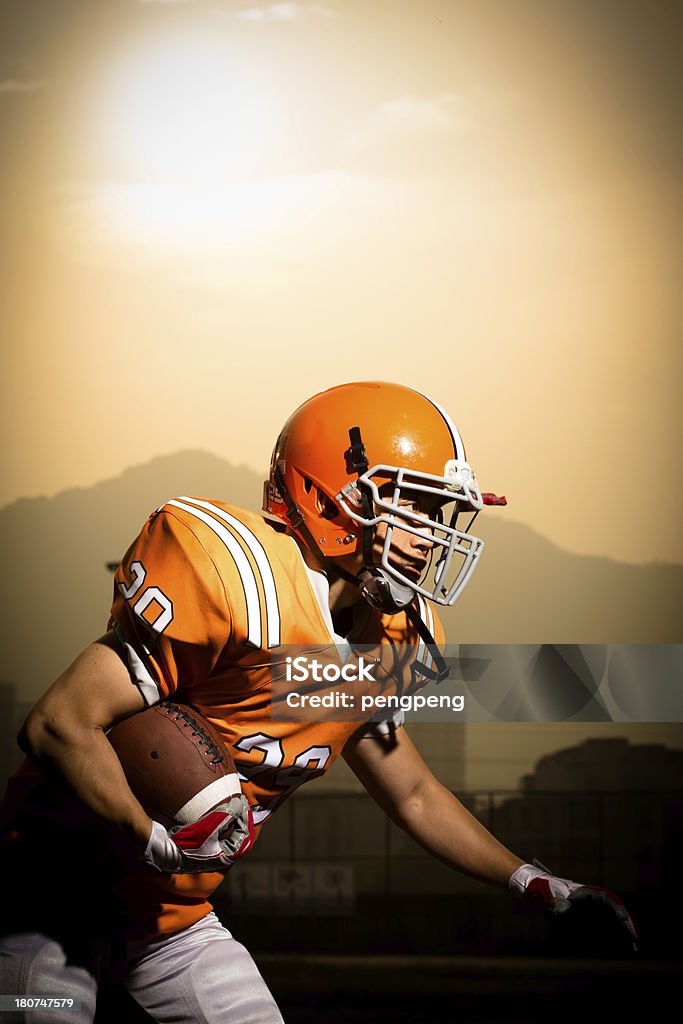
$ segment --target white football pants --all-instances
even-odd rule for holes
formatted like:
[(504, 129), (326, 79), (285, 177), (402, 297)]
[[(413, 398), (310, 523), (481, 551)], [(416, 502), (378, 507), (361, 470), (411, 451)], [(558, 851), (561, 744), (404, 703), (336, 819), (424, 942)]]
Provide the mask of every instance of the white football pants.
[[(128, 942), (124, 985), (139, 1005), (159, 1024), (284, 1024), (281, 1015), (250, 954), (221, 924), (214, 914), (210, 914), (182, 932), (152, 940)], [(92, 1024), (97, 996), (96, 967), (91, 973), (85, 967), (67, 963), (64, 951), (56, 940), (35, 932), (0, 937), (0, 992), (6, 995), (27, 996), (57, 996), (80, 1000), (80, 1011), (32, 1009), (2, 1013), (2, 1024)]]

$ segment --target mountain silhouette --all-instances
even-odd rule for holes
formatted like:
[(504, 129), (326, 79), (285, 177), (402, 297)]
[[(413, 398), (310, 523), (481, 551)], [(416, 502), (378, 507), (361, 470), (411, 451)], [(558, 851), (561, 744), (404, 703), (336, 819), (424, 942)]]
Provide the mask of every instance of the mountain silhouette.
[[(51, 498), (20, 499), (0, 511), (4, 550), (2, 639), (4, 679), (17, 685), (17, 700), (34, 700), (85, 644), (105, 631), (113, 583), (105, 563), (120, 559), (150, 513), (170, 498), (187, 493), (254, 509), (260, 508), (262, 477), (244, 466), (237, 467), (205, 451), (186, 451), (159, 457), (91, 487), (67, 490)], [(563, 551), (520, 523), (504, 520), (505, 513), (497, 509), (478, 525), (488, 546), (468, 587), (454, 608), (441, 610), (448, 643), (674, 643), (681, 641), (680, 609), (683, 592), (683, 567), (674, 565), (626, 565), (604, 558), (580, 556)]]

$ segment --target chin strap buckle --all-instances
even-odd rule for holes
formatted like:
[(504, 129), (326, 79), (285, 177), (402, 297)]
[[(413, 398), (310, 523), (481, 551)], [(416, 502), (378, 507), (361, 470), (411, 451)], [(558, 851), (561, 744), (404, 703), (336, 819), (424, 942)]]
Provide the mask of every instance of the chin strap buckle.
[(286, 507), (286, 514), (291, 526), (294, 530), (300, 529), (304, 523), (304, 518), (298, 506), (294, 501), (285, 483), (280, 467), (276, 466), (273, 473), (274, 483)]
[(354, 472), (359, 476), (366, 472), (368, 468), (368, 461), (365, 446), (362, 441), (359, 426), (349, 428), (350, 446), (345, 453), (347, 472)]

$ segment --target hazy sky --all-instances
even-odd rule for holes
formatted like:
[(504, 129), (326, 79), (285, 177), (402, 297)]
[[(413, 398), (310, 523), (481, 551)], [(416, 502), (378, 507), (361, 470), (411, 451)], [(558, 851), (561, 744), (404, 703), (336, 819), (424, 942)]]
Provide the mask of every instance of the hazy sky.
[(0, 504), (106, 478), (161, 453), (199, 446), (261, 471), (283, 419), (308, 394), (343, 380), (367, 377), (415, 384), (448, 408), (458, 423), (483, 487), (509, 495), (509, 513), (564, 547), (631, 561), (683, 560), (681, 273), (681, 89), (683, 5), (674, 0), (356, 0), (267, 4), (218, 0), (4, 0), (0, 50), (0, 114), (4, 146), (2, 190), (3, 426), (7, 452), (0, 480)]

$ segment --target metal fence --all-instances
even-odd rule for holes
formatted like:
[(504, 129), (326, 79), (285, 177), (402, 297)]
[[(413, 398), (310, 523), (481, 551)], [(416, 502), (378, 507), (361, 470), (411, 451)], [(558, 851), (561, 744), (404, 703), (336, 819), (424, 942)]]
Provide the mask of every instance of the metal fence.
[[(525, 859), (537, 857), (556, 873), (624, 891), (660, 886), (673, 874), (683, 839), (683, 791), (571, 792), (544, 792), (488, 791), (457, 794), (462, 803), (509, 848)], [(352, 865), (357, 893), (390, 894), (394, 892), (455, 894), (471, 891), (477, 884), (435, 861), (379, 810), (367, 795), (354, 793), (313, 795), (302, 792), (295, 795), (264, 825), (262, 835), (249, 857), (250, 864), (275, 862), (293, 864), (332, 863)], [(438, 830), (437, 819), (428, 826)]]

